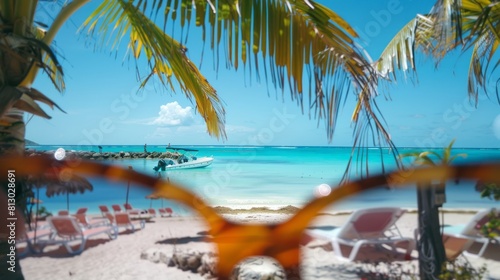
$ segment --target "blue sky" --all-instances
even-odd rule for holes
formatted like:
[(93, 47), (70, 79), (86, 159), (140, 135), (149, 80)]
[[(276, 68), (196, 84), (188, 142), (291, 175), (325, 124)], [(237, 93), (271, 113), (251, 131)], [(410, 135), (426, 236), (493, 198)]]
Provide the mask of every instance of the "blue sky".
[[(56, 38), (56, 47), (63, 57), (61, 61), (64, 68), (67, 91), (62, 95), (57, 92), (46, 78), (40, 75), (33, 86), (46, 94), (64, 109), (66, 113), (47, 108), (51, 121), (37, 117), (30, 118), (27, 127), (26, 138), (41, 144), (89, 145), (141, 145), (145, 143), (150, 145), (241, 145), (350, 146), (352, 142), (352, 126), (350, 118), (355, 100), (354, 94), (350, 96), (342, 109), (333, 142), (329, 143), (323, 123), (309, 117), (306, 100), (304, 114), (287, 93), (276, 92), (272, 86), (250, 80), (248, 73), (220, 68), (217, 75), (212, 67), (211, 56), (207, 50), (200, 70), (217, 90), (225, 105), (227, 141), (218, 140), (208, 135), (203, 120), (195, 111), (193, 105), (180, 91), (176, 94), (161, 90), (156, 83), (149, 84), (141, 96), (137, 94), (138, 85), (134, 65), (123, 58), (125, 48), (116, 56), (108, 51), (95, 51), (92, 41), (77, 33), (77, 29), (96, 4), (91, 3), (75, 15), (70, 23), (63, 27)], [(494, 91), (489, 99), (481, 97), (477, 108), (469, 104), (467, 93), (467, 74), (468, 56), (456, 53), (446, 58), (436, 70), (433, 61), (424, 57), (418, 59), (418, 83), (400, 80), (389, 88), (389, 94), (377, 97), (393, 140), (397, 146), (429, 148), (446, 146), (452, 139), (456, 139), (455, 147), (479, 147), (500, 148), (500, 105), (496, 103)], [(318, 1), (328, 6), (349, 22), (358, 32), (361, 37), (361, 44), (373, 59), (377, 58), (389, 41), (401, 27), (418, 13), (428, 12), (435, 1), (391, 0), (387, 1), (357, 0), (355, 7), (351, 1), (323, 1)], [(187, 44), (189, 58), (198, 64), (200, 60), (199, 41), (191, 35)]]

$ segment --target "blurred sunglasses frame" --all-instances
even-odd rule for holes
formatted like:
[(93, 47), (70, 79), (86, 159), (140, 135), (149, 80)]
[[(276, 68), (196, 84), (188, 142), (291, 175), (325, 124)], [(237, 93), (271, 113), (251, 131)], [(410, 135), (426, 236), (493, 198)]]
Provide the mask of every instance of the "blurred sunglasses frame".
[(141, 173), (115, 165), (77, 159), (56, 160), (51, 156), (37, 156), (29, 157), (7, 156), (0, 159), (0, 171), (4, 179), (9, 169), (14, 171), (17, 178), (29, 175), (42, 176), (57, 176), (62, 180), (69, 180), (75, 175), (99, 175), (112, 180), (126, 180), (150, 189), (159, 197), (173, 200), (190, 208), (200, 215), (206, 222), (211, 237), (210, 242), (215, 244), (219, 260), (216, 266), (218, 279), (229, 279), (233, 269), (238, 263), (250, 257), (263, 256), (273, 258), (281, 264), (285, 271), (287, 278), (294, 279), (300, 278), (298, 268), (300, 261), (300, 247), (304, 240), (306, 229), (310, 224), (321, 212), (334, 203), (354, 194), (383, 186), (389, 186), (395, 188), (403, 187), (409, 184), (421, 186), (427, 186), (431, 183), (452, 180), (468, 179), (489, 182), (500, 182), (500, 161), (457, 165), (442, 165), (404, 170), (397, 170), (389, 173), (376, 175), (345, 183), (333, 188), (330, 194), (312, 200), (287, 220), (278, 224), (241, 224), (226, 220), (198, 196), (172, 181), (166, 180)]

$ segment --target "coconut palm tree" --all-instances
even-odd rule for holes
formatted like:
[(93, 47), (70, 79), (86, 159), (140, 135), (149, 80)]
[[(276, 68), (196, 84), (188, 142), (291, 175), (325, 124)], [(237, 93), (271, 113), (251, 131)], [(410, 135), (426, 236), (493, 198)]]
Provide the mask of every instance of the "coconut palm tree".
[[(357, 124), (359, 136), (367, 128), (381, 129), (384, 140), (391, 144), (390, 139), (372, 109), (376, 107), (372, 97), (376, 95), (377, 74), (353, 40), (358, 35), (347, 23), (334, 12), (311, 0), (240, 1), (182, 0), (153, 1), (141, 0), (106, 0), (99, 3), (83, 25), (83, 29), (100, 38), (98, 42), (114, 51), (126, 45), (126, 55), (133, 60), (146, 60), (149, 73), (139, 81), (142, 88), (153, 76), (167, 89), (182, 92), (196, 104), (196, 108), (205, 121), (208, 133), (221, 140), (226, 137), (224, 127), (224, 109), (216, 91), (187, 56), (187, 48), (182, 42), (187, 42), (187, 35), (179, 41), (168, 34), (166, 30), (181, 29), (180, 34), (188, 34), (187, 29), (193, 24), (202, 29), (200, 40), (209, 44), (216, 57), (224, 50), (226, 65), (235, 69), (242, 67), (254, 70), (258, 78), (262, 76), (278, 89), (290, 91), (292, 97), (302, 108), (305, 94), (308, 98), (312, 114), (319, 120), (325, 120), (328, 139), (332, 139), (340, 104), (349, 92), (356, 92), (362, 101), (358, 105), (353, 118)], [(42, 22), (37, 20), (38, 7), (49, 0), (0, 0), (0, 153), (24, 153), (25, 131), (24, 114), (28, 113), (47, 118), (51, 117), (38, 105), (42, 103), (61, 109), (46, 95), (31, 86), (40, 73), (47, 74), (57, 90), (63, 92), (65, 88), (62, 68), (51, 46), (60, 28), (80, 9), (91, 0), (51, 0), (61, 5), (52, 22)], [(17, 201), (23, 209), (23, 185), (19, 179)], [(5, 257), (6, 243), (1, 239), (1, 255)], [(373, 140), (378, 142), (379, 137), (374, 134)]]

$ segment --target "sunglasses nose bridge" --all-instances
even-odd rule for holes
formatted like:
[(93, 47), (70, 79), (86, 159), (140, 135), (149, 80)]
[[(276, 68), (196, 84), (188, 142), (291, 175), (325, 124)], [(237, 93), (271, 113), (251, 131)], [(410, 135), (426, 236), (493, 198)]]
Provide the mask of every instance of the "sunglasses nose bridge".
[(259, 256), (263, 256), (272, 258), (279, 262), (282, 266), (287, 267), (298, 264), (300, 251), (297, 243), (296, 245), (289, 242), (290, 238), (282, 236), (280, 232), (275, 230), (276, 228), (271, 225), (255, 225), (234, 224), (226, 228), (213, 237), (213, 241), (217, 247), (220, 260), (217, 265), (217, 271), (219, 279), (228, 279), (237, 264), (249, 258)]

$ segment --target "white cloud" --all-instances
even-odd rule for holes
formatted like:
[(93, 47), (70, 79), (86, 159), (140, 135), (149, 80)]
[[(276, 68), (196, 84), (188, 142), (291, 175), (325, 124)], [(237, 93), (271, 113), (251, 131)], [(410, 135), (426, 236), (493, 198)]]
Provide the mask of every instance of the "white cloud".
[(164, 126), (179, 126), (192, 124), (194, 120), (194, 116), (192, 110), (190, 106), (184, 108), (175, 101), (174, 102), (168, 103), (160, 107), (159, 116), (153, 120), (151, 124), (155, 125)]

